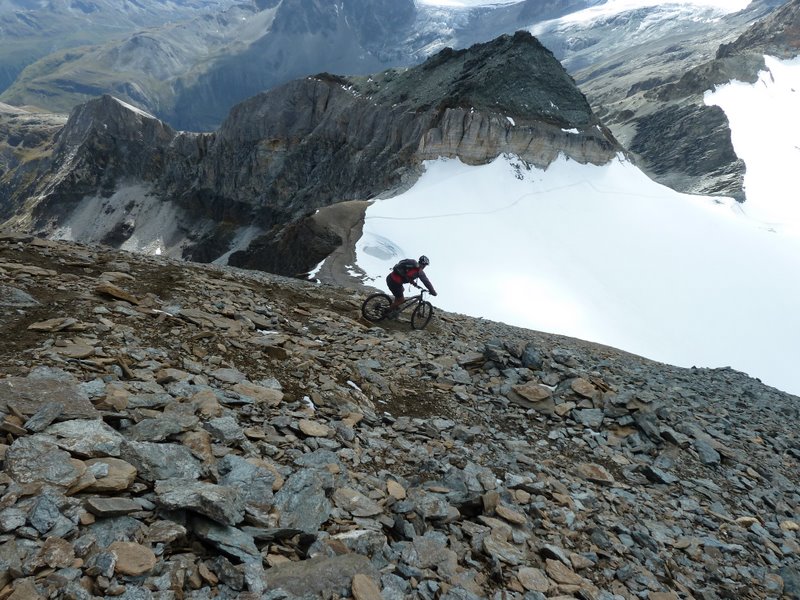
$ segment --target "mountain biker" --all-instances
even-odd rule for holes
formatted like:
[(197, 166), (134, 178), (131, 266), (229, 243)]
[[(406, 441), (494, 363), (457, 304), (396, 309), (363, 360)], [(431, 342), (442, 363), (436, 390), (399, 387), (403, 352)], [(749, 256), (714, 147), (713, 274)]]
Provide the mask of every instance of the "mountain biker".
[(410, 259), (403, 259), (396, 264), (386, 278), (387, 286), (394, 296), (394, 300), (390, 307), (390, 311), (404, 302), (404, 284), (409, 283), (419, 288), (415, 282), (418, 277), (432, 295), (436, 297), (437, 293), (424, 271), (425, 267), (431, 263), (426, 255), (421, 255), (418, 260)]

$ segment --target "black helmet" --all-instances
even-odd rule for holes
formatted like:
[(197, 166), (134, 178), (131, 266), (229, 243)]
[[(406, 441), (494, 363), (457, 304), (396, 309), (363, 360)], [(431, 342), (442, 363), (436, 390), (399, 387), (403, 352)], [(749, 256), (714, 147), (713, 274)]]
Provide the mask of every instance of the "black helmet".
[(426, 266), (430, 264), (430, 261), (427, 256), (423, 255), (419, 257), (418, 262), (420, 266)]

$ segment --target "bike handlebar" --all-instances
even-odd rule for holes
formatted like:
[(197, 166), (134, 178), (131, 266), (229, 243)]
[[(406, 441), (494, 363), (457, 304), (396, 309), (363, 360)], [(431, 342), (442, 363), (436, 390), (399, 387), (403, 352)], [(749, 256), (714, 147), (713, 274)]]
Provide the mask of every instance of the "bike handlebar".
[[(417, 285), (411, 282), (408, 284), (420, 290), (419, 294), (412, 297), (422, 296), (425, 292), (431, 294), (430, 290), (422, 286)], [(437, 294), (433, 294), (431, 295), (435, 295)]]

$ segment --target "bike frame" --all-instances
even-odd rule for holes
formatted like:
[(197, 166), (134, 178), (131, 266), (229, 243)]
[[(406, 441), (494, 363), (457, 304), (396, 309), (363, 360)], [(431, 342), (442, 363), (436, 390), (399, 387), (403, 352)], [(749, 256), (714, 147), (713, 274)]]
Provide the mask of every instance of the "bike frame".
[(391, 314), (398, 315), (399, 314), (416, 303), (422, 303), (424, 300), (424, 294), (429, 293), (428, 290), (419, 286), (412, 286), (417, 287), (420, 291), (416, 294), (405, 299), (403, 302), (390, 312)]

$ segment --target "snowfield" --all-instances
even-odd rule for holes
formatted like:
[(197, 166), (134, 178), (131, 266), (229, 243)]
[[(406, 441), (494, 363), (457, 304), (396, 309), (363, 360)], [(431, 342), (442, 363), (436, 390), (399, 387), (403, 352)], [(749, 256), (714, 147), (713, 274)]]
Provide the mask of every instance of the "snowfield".
[[(734, 81), (706, 94), (706, 103), (720, 105), (730, 120), (735, 151), (746, 162), (745, 203), (681, 194), (656, 183), (621, 157), (604, 166), (582, 165), (562, 157), (546, 170), (529, 169), (514, 157), (504, 156), (485, 166), (467, 166), (456, 160), (430, 161), (417, 185), (398, 197), (377, 201), (367, 209), (362, 238), (357, 242), (356, 261), (367, 282), (384, 289), (384, 278), (397, 259), (427, 254), (432, 262), (427, 272), (439, 292), (434, 304), (448, 310), (489, 318), (524, 327), (591, 340), (679, 366), (733, 367), (784, 391), (800, 395), (800, 315), (800, 202), (797, 197), (796, 175), (800, 167), (800, 122), (796, 117), (800, 87), (800, 57), (788, 62), (765, 56), (767, 68), (754, 85)], [(753, 121), (754, 112), (765, 117)]]

